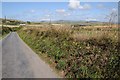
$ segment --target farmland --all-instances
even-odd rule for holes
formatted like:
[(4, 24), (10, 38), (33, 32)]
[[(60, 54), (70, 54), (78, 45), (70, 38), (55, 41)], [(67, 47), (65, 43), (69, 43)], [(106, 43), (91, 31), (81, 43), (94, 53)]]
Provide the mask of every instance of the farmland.
[(118, 43), (119, 45), (118, 38), (119, 30), (117, 26), (112, 27), (106, 26), (95, 26), (77, 27), (73, 27), (73, 28), (69, 25), (62, 25), (64, 26), (57, 25), (59, 26), (51, 25), (47, 25), (47, 27), (41, 26), (40, 27), (31, 25), (33, 26), (29, 27), (24, 27), (18, 31), (19, 36), (36, 52), (39, 56), (49, 64), (51, 65), (51, 67), (55, 69), (58, 73), (60, 75), (63, 77), (70, 78), (119, 78), (120, 72), (120, 54), (118, 53), (119, 47)]
[(107, 78), (120, 78), (120, 52), (119, 54), (120, 46), (119, 38), (120, 32), (119, 28), (120, 24), (120, 18), (119, 3), (114, 0), (110, 2), (104, 1), (94, 1), (74, 0), (70, 0), (64, 1), (58, 0), (60, 1), (38, 1), (30, 2), (28, 1), (24, 2), (20, 1), (16, 2), (2, 2), (2, 14), (0, 18), (0, 43), (2, 47), (1, 49), (1, 58), (0, 69), (2, 78), (60, 78), (88, 78), (94, 78), (98, 79)]

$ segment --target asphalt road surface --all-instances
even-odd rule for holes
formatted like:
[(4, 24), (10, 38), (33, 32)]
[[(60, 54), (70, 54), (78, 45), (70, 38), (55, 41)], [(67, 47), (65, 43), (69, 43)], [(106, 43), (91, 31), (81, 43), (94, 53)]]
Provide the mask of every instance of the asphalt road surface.
[(7, 37), (2, 40), (2, 78), (56, 78), (59, 76), (57, 75), (56, 75), (54, 71), (50, 68), (50, 66), (40, 59), (37, 54), (32, 51), (21, 39), (16, 32), (11, 32)]

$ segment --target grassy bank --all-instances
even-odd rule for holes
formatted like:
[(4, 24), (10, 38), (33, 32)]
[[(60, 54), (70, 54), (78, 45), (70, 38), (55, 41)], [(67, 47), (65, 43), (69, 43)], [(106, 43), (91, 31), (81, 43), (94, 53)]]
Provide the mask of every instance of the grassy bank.
[(8, 33), (20, 30), (22, 28), (20, 27), (13, 27), (15, 28), (5, 27), (4, 26), (0, 28), (0, 39), (4, 38)]
[(4, 38), (8, 33), (12, 31), (12, 29), (7, 27), (1, 27), (0, 30), (0, 39)]
[(51, 63), (50, 62), (51, 65), (54, 64), (53, 67), (60, 71), (63, 76), (63, 77), (72, 78), (116, 78), (120, 77), (120, 55), (118, 52), (119, 45), (118, 44), (118, 29), (114, 28), (94, 28), (96, 29), (88, 28), (78, 28), (60, 27), (53, 27), (49, 28), (42, 28), (36, 29), (38, 28), (33, 28), (29, 29), (25, 28), (22, 29), (18, 32), (20, 36), (38, 55), (43, 55), (41, 56), (47, 55), (47, 58), (50, 59)]

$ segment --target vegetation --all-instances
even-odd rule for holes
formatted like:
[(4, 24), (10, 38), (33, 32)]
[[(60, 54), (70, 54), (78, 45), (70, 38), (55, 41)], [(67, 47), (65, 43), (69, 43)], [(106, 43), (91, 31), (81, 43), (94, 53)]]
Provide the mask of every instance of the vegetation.
[(1, 38), (8, 34), (8, 33), (20, 30), (22, 28), (20, 27), (14, 27), (12, 28), (8, 27), (4, 27), (4, 26), (0, 28), (0, 36)]
[(0, 19), (0, 21), (1, 21), (3, 25), (18, 25), (24, 23), (25, 23), (25, 22), (17, 20), (7, 19)]
[(2, 29), (0, 33), (0, 34), (4, 35), (7, 34), (12, 31), (12, 29), (8, 27), (2, 27)]
[(10, 32), (12, 32), (17, 31), (21, 29), (21, 27), (12, 27), (14, 28), (6, 27), (2, 27), (2, 29), (0, 33), (1, 34), (2, 32), (2, 35), (7, 34)]
[[(21, 23), (26, 23), (22, 21), (19, 21), (19, 20), (13, 20), (13, 19), (3, 19), (3, 18), (0, 18), (0, 39), (9, 33), (9, 32), (12, 32), (12, 31), (17, 31), (22, 28), (21, 27), (17, 27), (17, 25), (21, 24)], [(12, 27), (10, 27), (12, 25)], [(10, 25), (10, 26), (9, 25)]]
[(31, 22), (29, 21), (27, 21), (27, 24), (31, 24)]
[(73, 28), (67, 27), (63, 26), (65, 27), (55, 27), (47, 28), (47, 29), (43, 27), (41, 28), (24, 28), (19, 31), (19, 34), (22, 39), (34, 50), (38, 53), (36, 54), (42, 55), (46, 54), (49, 59), (52, 60), (55, 65), (53, 66), (61, 72), (63, 72), (64, 77), (71, 78), (120, 78), (120, 55), (118, 52), (120, 46), (117, 44), (119, 44), (118, 39), (118, 34), (119, 30), (116, 28)]

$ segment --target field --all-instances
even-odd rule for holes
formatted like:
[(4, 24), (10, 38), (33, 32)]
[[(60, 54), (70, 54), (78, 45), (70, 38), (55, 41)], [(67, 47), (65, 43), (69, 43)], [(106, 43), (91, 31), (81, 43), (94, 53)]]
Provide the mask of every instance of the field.
[(118, 37), (119, 31), (118, 27), (114, 26), (115, 27), (101, 26), (97, 26), (75, 27), (71, 27), (68, 25), (56, 25), (58, 26), (52, 25), (47, 25), (47, 27), (43, 26), (40, 26), (40, 27), (32, 25), (33, 26), (25, 27), (24, 27), (18, 31), (18, 33), (23, 40), (42, 58), (48, 62), (52, 67), (53, 68), (58, 71), (58, 75), (59, 73), (62, 77), (71, 78), (120, 78), (120, 54), (118, 53), (119, 47)]

